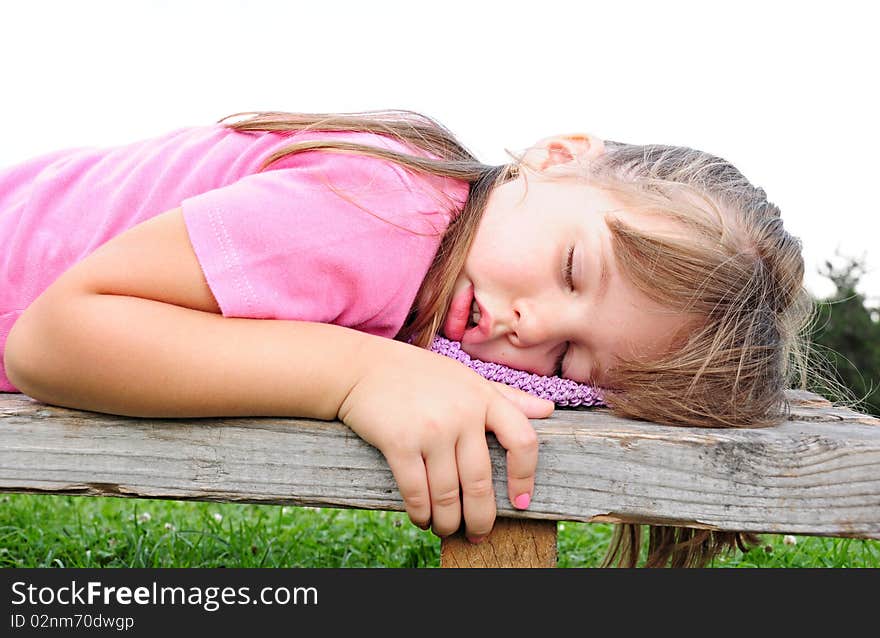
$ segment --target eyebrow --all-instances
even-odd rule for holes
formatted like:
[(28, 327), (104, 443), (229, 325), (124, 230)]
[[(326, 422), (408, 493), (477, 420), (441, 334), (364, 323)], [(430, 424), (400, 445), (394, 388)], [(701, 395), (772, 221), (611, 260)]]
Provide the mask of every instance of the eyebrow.
[(597, 301), (602, 301), (607, 292), (609, 286), (610, 278), (607, 259), (605, 257), (603, 244), (600, 239), (599, 244), (599, 285), (597, 291)]
[[(604, 245), (602, 241), (598, 239), (599, 247), (598, 257), (599, 265), (599, 270), (598, 285), (596, 293), (596, 299), (597, 303), (601, 302), (606, 295), (609, 287), (610, 279), (610, 272), (608, 266), (608, 262), (605, 256)], [(588, 378), (597, 385), (600, 385), (598, 378), (598, 373), (600, 369), (599, 363), (593, 358), (590, 369)], [(581, 268), (581, 276), (583, 276), (583, 268)], [(581, 258), (583, 261), (583, 252), (581, 252)]]

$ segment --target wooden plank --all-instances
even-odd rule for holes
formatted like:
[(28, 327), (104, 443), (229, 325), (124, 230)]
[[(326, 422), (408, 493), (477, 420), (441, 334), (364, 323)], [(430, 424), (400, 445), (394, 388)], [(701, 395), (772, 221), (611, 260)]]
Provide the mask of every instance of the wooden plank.
[[(832, 406), (817, 395), (793, 392), (792, 420), (770, 429), (705, 429), (669, 427), (613, 417), (606, 408), (558, 409), (550, 419), (532, 421), (539, 435), (540, 451), (536, 487), (529, 510), (514, 510), (506, 498), (504, 451), (489, 435), (499, 516), (552, 520), (642, 522), (724, 530), (880, 538), (880, 420)], [(0, 491), (81, 494), (403, 510), (403, 505), (391, 474), (381, 454), (340, 423), (292, 418), (158, 419), (127, 418), (44, 405), (20, 394), (0, 394)]]
[(441, 539), (441, 568), (551, 568), (556, 566), (557, 552), (557, 526), (555, 521), (533, 520), (498, 517), (492, 531), (481, 543), (475, 545), (469, 541), (460, 533)]

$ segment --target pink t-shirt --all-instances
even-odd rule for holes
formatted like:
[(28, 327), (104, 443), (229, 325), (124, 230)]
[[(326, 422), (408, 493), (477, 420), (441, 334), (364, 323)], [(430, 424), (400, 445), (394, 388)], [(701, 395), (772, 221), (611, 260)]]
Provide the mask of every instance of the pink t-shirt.
[[(449, 222), (461, 211), (468, 194), (467, 182), (418, 174), (386, 161), (343, 153), (311, 151), (291, 156), (258, 173), (259, 166), (272, 152), (296, 140), (339, 139), (429, 156), (380, 134), (341, 132), (306, 132), (292, 138), (274, 133), (241, 133), (215, 125), (178, 130), (157, 138), (113, 148), (67, 149), (0, 170), (0, 363), (9, 331), (17, 318), (61, 274), (114, 236), (156, 215), (180, 206), (196, 256), (224, 317), (304, 320), (336, 324), (391, 338), (400, 330)], [(10, 382), (0, 364), (0, 391), (18, 392)]]

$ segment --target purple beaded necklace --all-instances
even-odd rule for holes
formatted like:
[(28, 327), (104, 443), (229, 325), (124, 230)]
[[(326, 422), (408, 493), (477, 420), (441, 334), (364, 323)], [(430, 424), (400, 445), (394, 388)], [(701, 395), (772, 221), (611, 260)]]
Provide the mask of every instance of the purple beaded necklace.
[(565, 407), (580, 406), (605, 405), (603, 393), (599, 388), (556, 376), (544, 376), (510, 368), (502, 364), (487, 362), (471, 358), (466, 352), (462, 351), (460, 342), (436, 336), (430, 350), (461, 362), (488, 380), (503, 383), (542, 398), (553, 401), (556, 405)]

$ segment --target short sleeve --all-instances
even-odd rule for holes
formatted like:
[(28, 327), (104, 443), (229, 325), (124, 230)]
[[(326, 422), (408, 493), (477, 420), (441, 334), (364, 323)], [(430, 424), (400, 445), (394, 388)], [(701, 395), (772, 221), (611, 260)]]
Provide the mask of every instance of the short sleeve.
[(443, 233), (466, 199), (466, 184), (453, 180), (423, 179), (384, 160), (340, 153), (308, 152), (293, 156), (282, 168), (246, 176), (234, 183), (184, 200), (181, 207), (190, 239), (208, 283), (225, 317), (285, 319), (333, 323), (392, 338), (402, 325), (440, 243)]

